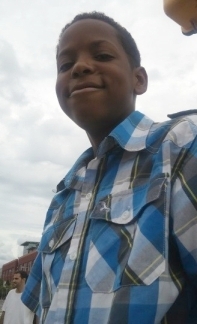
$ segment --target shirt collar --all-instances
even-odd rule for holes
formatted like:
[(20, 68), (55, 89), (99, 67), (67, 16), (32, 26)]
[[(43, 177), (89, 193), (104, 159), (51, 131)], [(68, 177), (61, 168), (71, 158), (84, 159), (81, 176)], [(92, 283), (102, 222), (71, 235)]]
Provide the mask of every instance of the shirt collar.
[[(117, 144), (127, 151), (138, 151), (144, 149), (146, 146), (146, 139), (151, 127), (154, 122), (143, 114), (137, 111), (134, 111), (109, 134), (101, 143), (98, 149), (97, 153), (97, 157), (101, 157), (103, 155), (113, 147)], [(71, 183), (75, 182), (76, 175), (80, 169), (86, 166), (94, 157), (93, 149), (89, 148), (80, 156), (74, 165), (63, 180), (57, 185), (57, 191), (59, 191), (70, 187)], [(80, 186), (80, 179), (78, 179), (79, 184)]]
[(146, 116), (138, 111), (134, 111), (110, 133), (108, 137), (104, 139), (104, 140), (99, 147), (98, 152), (98, 156), (103, 154), (112, 147), (112, 145), (118, 144), (124, 149), (128, 151), (138, 151), (144, 149), (146, 146), (147, 135), (148, 135), (151, 127), (154, 122)]
[[(73, 182), (76, 182), (76, 175), (81, 168), (86, 167), (90, 160), (92, 160), (94, 157), (94, 153), (92, 147), (91, 147), (84, 152), (81, 155), (77, 160), (73, 166), (62, 181), (57, 185), (57, 192), (61, 191), (61, 190), (69, 188)], [(80, 182), (80, 179), (78, 179), (78, 185), (79, 187), (82, 185), (79, 183), (84, 181), (83, 180), (82, 178)]]

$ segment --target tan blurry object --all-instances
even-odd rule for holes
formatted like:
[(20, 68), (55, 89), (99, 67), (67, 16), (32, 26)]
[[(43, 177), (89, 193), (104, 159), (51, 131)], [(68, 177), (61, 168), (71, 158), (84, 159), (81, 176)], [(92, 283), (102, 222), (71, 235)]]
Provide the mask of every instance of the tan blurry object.
[(167, 16), (168, 16), (181, 26), (183, 34), (188, 35), (193, 35), (191, 34), (197, 33), (197, 0), (163, 0), (164, 10)]

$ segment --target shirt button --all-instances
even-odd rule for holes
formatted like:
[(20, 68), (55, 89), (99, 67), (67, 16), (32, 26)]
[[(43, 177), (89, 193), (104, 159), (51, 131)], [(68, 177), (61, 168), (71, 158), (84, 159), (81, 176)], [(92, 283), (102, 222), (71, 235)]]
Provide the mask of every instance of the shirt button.
[(130, 214), (129, 211), (125, 211), (122, 216), (122, 217), (124, 220), (128, 219)]
[(74, 261), (76, 259), (77, 255), (77, 254), (78, 253), (74, 252), (70, 254), (70, 260)]
[(54, 245), (54, 239), (51, 239), (49, 242), (49, 246), (51, 249)]
[(89, 200), (91, 198), (92, 194), (90, 193), (89, 192), (86, 196), (86, 199)]

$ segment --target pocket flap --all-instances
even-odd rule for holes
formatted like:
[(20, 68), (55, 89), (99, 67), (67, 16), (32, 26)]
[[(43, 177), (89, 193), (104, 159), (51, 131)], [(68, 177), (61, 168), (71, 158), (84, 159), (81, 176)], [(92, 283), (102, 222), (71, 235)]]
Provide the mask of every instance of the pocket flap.
[(126, 224), (130, 222), (139, 215), (140, 211), (148, 204), (158, 199), (160, 196), (163, 189), (164, 185), (166, 179), (164, 174), (161, 174), (161, 176), (155, 178), (147, 184), (139, 188), (135, 189), (130, 189), (111, 195), (111, 194), (105, 197), (96, 204), (89, 218), (103, 220), (114, 223), (121, 224)]
[(72, 217), (66, 220), (62, 220), (54, 224), (47, 228), (47, 230), (43, 233), (42, 238), (40, 244), (38, 248), (38, 251), (46, 253), (51, 253), (71, 238), (74, 230), (76, 218), (75, 216)]

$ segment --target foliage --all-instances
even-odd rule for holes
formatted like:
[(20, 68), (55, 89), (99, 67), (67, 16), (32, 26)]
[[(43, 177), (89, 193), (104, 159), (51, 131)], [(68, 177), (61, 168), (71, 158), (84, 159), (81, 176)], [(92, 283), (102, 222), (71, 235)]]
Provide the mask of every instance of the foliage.
[(10, 282), (8, 281), (7, 280), (5, 284), (1, 278), (0, 279), (0, 301), (1, 299), (5, 299), (5, 298), (7, 294), (11, 288)]

